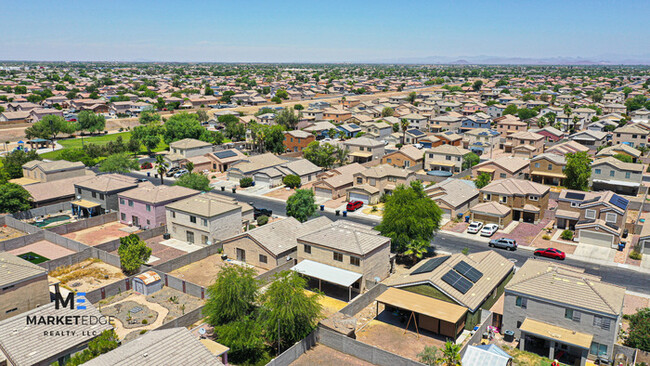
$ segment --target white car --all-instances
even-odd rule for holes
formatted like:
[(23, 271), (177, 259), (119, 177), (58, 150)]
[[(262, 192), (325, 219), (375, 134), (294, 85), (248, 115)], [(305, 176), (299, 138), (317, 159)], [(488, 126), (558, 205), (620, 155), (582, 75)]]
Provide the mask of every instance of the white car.
[(173, 175), (174, 178), (178, 178), (184, 175), (189, 173), (188, 170), (184, 169), (181, 169)]
[(491, 236), (499, 229), (498, 225), (494, 224), (487, 224), (481, 229), (480, 234), (482, 236), (490, 237)]
[(479, 232), (483, 226), (483, 223), (479, 222), (471, 222), (468, 227), (467, 230), (468, 233), (475, 234)]
[(412, 145), (418, 149), (422, 149), (424, 147), (423, 144), (419, 143), (414, 144)]

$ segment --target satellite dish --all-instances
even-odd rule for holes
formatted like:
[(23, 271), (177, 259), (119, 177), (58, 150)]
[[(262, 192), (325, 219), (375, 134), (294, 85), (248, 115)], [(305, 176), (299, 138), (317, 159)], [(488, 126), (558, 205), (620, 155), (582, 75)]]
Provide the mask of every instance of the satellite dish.
[(199, 334), (201, 335), (205, 335), (206, 333), (206, 332), (205, 328), (201, 327), (199, 330)]

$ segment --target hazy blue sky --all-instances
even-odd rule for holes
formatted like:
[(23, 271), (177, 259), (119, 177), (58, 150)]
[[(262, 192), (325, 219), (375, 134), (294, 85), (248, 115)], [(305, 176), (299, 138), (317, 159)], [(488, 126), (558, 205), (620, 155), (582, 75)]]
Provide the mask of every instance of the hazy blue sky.
[(226, 62), (237, 61), (284, 62), (299, 61), (314, 62), (365, 61), (434, 56), (464, 56), (485, 55), (531, 57), (592, 57), (605, 54), (636, 55), (650, 53), (650, 31), (648, 25), (650, 0), (614, 1), (581, 1), (567, 0), (467, 1), (457, 0), (435, 1), (352, 1), (246, 1), (144, 1), (0, 0), (0, 60), (70, 60), (203, 61)]

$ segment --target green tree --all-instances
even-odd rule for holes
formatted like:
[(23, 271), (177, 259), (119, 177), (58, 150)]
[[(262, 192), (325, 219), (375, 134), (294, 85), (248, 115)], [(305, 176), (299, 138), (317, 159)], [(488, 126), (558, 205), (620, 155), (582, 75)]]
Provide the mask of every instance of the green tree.
[(402, 254), (405, 256), (410, 258), (412, 263), (416, 263), (423, 258), (428, 251), (430, 244), (428, 241), (416, 239), (410, 242), (406, 245), (406, 250)]
[(631, 156), (624, 154), (619, 154), (621, 153), (613, 155), (613, 157), (623, 162), (628, 163), (633, 163), (633, 159)]
[(302, 117), (300, 113), (296, 114), (293, 108), (289, 107), (283, 109), (276, 115), (275, 120), (276, 123), (283, 126), (288, 130), (295, 130), (298, 123)]
[(214, 94), (214, 90), (208, 85), (205, 86), (204, 95), (209, 96), (215, 95)]
[(531, 118), (536, 116), (537, 112), (532, 109), (525, 108), (521, 109), (517, 109), (517, 115), (519, 119), (523, 121)]
[(440, 358), (439, 352), (437, 348), (433, 346), (425, 346), (422, 352), (417, 355), (419, 362), (429, 366), (434, 366), (439, 365), (442, 361)]
[(22, 150), (15, 150), (5, 155), (2, 159), (2, 165), (4, 170), (7, 174), (10, 179), (19, 178), (23, 177), (23, 173), (22, 166), (26, 163), (35, 160), (42, 160), (41, 156), (34, 150), (30, 150), (28, 153)]
[(633, 92), (633, 89), (631, 87), (627, 87), (627, 86), (623, 88), (622, 91), (624, 94), (625, 99), (627, 99), (629, 95), (629, 94)]
[(347, 161), (349, 154), (349, 150), (340, 146), (336, 147), (335, 155), (335, 159), (339, 166), (344, 166)]
[(78, 131), (86, 131), (92, 134), (104, 130), (106, 122), (104, 115), (98, 115), (91, 111), (86, 110), (79, 112), (77, 119), (78, 127)]
[(455, 343), (450, 341), (447, 341), (444, 346), (442, 350), (442, 357), (445, 366), (461, 366), (461, 354), (460, 356), (461, 345)]
[(287, 199), (286, 208), (287, 216), (293, 217), (302, 222), (306, 221), (315, 214), (317, 208), (315, 204), (314, 194), (311, 189), (299, 189)]
[(198, 121), (201, 123), (207, 122), (209, 119), (209, 117), (206, 111), (202, 110), (200, 110), (196, 113)]
[(317, 141), (312, 141), (308, 146), (303, 149), (303, 157), (318, 166), (328, 169), (332, 167), (336, 161), (336, 157), (334, 155), (336, 152), (336, 147), (330, 144), (326, 143), (321, 144)]
[(147, 246), (145, 242), (140, 239), (136, 234), (130, 234), (130, 235), (120, 238), (120, 245), (118, 249), (118, 253), (120, 257), (121, 266), (124, 272), (130, 275), (138, 272), (139, 268), (148, 261), (152, 251), (152, 249)]
[(304, 110), (304, 106), (301, 104), (295, 104), (293, 108), (298, 111)]
[(463, 170), (469, 169), (471, 168), (480, 162), (480, 157), (476, 154), (472, 152), (469, 153), (463, 156), (463, 160), (462, 167)]
[(283, 184), (288, 187), (293, 189), (294, 188), (300, 187), (301, 183), (301, 179), (298, 175), (290, 174), (285, 176), (284, 176), (282, 180)]
[(255, 278), (257, 274), (253, 268), (242, 266), (225, 266), (218, 274), (213, 284), (208, 287), (207, 292), (209, 296), (202, 313), (207, 317), (207, 321), (210, 325), (215, 326), (223, 325), (227, 323), (240, 320), (251, 314), (255, 307), (256, 300), (258, 295), (259, 284)]
[(591, 175), (591, 163), (592, 161), (587, 152), (579, 152), (575, 153), (570, 153), (566, 155), (567, 162), (563, 173), (566, 175), (565, 186), (570, 189), (585, 191), (589, 191), (589, 179)]
[(164, 182), (164, 178), (165, 174), (168, 170), (168, 163), (164, 161), (164, 156), (162, 155), (158, 155), (157, 154), (155, 164), (156, 162), (156, 171), (160, 177), (161, 183), (162, 185)]
[(117, 348), (119, 345), (119, 338), (113, 329), (103, 331), (97, 338), (90, 341), (87, 348), (71, 357), (65, 364), (65, 366), (77, 366), (85, 363), (93, 359), (98, 356)]
[(73, 133), (76, 129), (75, 123), (67, 121), (62, 116), (52, 115), (46, 115), (41, 120), (36, 122), (29, 127), (25, 129), (25, 134), (27, 138), (38, 138), (49, 139), (54, 141), (58, 135), (62, 133), (69, 134)]
[(178, 178), (174, 184), (175, 185), (193, 189), (198, 190), (203, 192), (207, 192), (211, 190), (210, 183), (210, 179), (206, 176), (196, 173), (188, 173)]
[(650, 352), (650, 308), (646, 307), (638, 310), (635, 314), (629, 316), (629, 327), (625, 341), (625, 345), (630, 347), (637, 348), (646, 352)]
[(169, 143), (187, 138), (200, 139), (205, 130), (205, 128), (200, 123), (196, 114), (192, 114), (185, 112), (180, 112), (182, 113), (175, 114), (164, 123), (164, 133), (163, 137), (165, 142), (169, 144)]
[(145, 110), (140, 114), (139, 119), (139, 123), (143, 125), (148, 125), (152, 123), (160, 124), (161, 120), (161, 115), (152, 110)]
[(288, 93), (287, 91), (283, 89), (278, 89), (280, 90), (276, 91), (275, 95), (277, 98), (286, 99), (284, 100), (288, 99)]
[(271, 283), (261, 297), (261, 311), (260, 318), (263, 322), (263, 326), (267, 339), (272, 343), (276, 344), (281, 352), (306, 336), (315, 328), (323, 308), (319, 302), (320, 294), (308, 295), (304, 290), (308, 282), (294, 271), (283, 271), (275, 276), (275, 280)]
[(408, 120), (404, 118), (403, 117), (400, 121), (400, 126), (402, 130), (402, 144), (405, 144), (405, 134), (409, 124)]
[(99, 169), (101, 172), (122, 173), (127, 173), (133, 170), (139, 170), (139, 164), (137, 160), (131, 157), (126, 153), (120, 153), (116, 154), (110, 155), (100, 163)]
[(127, 141), (126, 146), (127, 151), (128, 151), (134, 154), (134, 158), (140, 151), (141, 145), (140, 141), (132, 137)]
[(512, 104), (510, 105), (508, 105), (504, 110), (502, 114), (505, 115), (509, 115), (507, 114), (514, 115), (516, 114), (518, 110), (516, 105)]
[(393, 108), (389, 107), (385, 107), (382, 109), (381, 116), (384, 117), (388, 117), (393, 116), (395, 112)]
[(480, 173), (477, 178), (476, 177), (475, 184), (477, 189), (481, 189), (489, 184), (491, 180), (491, 176), (487, 173)]
[(483, 81), (481, 80), (477, 80), (473, 83), (472, 87), (473, 91), (477, 92), (481, 89), (483, 85)]
[(418, 181), (413, 181), (409, 186), (399, 185), (392, 194), (386, 201), (382, 220), (380, 224), (376, 227), (383, 235), (391, 238), (393, 250), (401, 253), (405, 252), (413, 241), (422, 241), (429, 242), (433, 237), (435, 232), (439, 230), (440, 222), (442, 218), (442, 211), (435, 202), (428, 197), (424, 191), (422, 184)]
[(266, 347), (262, 331), (263, 327), (260, 321), (253, 317), (247, 316), (240, 320), (216, 327), (215, 330), (218, 336), (217, 340), (222, 344), (230, 348), (228, 355), (228, 360), (234, 364), (247, 365), (256, 365), (264, 356)]
[(32, 198), (31, 194), (20, 185), (6, 182), (6, 183), (0, 185), (0, 213), (14, 213), (29, 210), (31, 207)]
[(161, 126), (156, 122), (152, 122), (147, 124), (135, 127), (132, 132), (131, 139), (135, 139), (144, 145), (147, 150), (147, 154), (151, 155), (153, 150), (157, 147), (161, 140), (160, 135), (162, 131)]
[(276, 154), (280, 154), (285, 152), (284, 139), (284, 134), (282, 126), (276, 125), (272, 126), (263, 126), (264, 132), (263, 136), (264, 148), (265, 150)]
[(415, 101), (417, 97), (417, 93), (415, 92), (410, 92), (407, 96), (407, 101), (412, 104), (416, 102)]

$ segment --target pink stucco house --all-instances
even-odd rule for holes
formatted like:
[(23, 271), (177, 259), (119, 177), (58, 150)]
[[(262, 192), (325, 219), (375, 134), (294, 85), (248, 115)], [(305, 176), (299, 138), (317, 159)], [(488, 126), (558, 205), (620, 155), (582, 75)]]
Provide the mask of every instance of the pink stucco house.
[(159, 186), (147, 185), (119, 193), (118, 196), (119, 202), (120, 222), (124, 224), (136, 226), (143, 228), (152, 228), (166, 224), (165, 207), (167, 204), (193, 196), (199, 193), (199, 191), (179, 186), (167, 186), (163, 185)]

